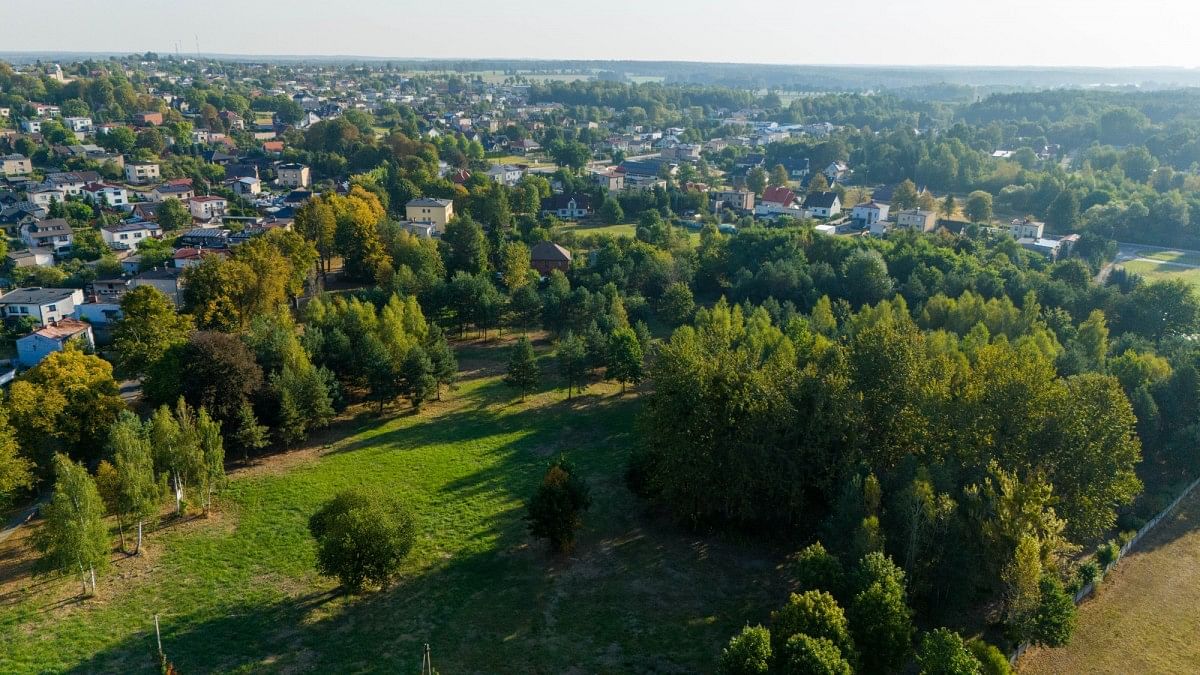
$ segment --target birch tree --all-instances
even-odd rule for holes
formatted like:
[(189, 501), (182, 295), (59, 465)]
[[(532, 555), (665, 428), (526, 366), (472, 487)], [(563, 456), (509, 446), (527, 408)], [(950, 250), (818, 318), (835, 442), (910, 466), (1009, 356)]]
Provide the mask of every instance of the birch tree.
[(116, 474), (116, 502), (119, 526), (122, 531), (122, 549), (124, 549), (123, 527), (126, 522), (137, 523), (137, 538), (133, 555), (139, 555), (142, 543), (144, 522), (156, 516), (162, 496), (161, 486), (155, 479), (153, 453), (145, 425), (132, 413), (124, 413), (111, 428), (109, 442)]
[(206, 516), (211, 508), (213, 492), (222, 485), (225, 479), (224, 460), (225, 455), (221, 433), (221, 424), (210, 417), (204, 408), (200, 408), (196, 425), (196, 433), (199, 443), (200, 454), (202, 462), (198, 476), (198, 482), (203, 494), (203, 511)]
[(94, 482), (82, 465), (73, 462), (63, 454), (56, 454), (53, 461), (56, 477), (54, 496), (44, 508), (45, 525), (34, 535), (35, 546), (43, 555), (41, 564), (45, 569), (70, 574), (79, 573), (85, 595), (96, 592), (95, 570), (107, 566), (110, 547), (108, 535), (103, 523), (104, 505)]

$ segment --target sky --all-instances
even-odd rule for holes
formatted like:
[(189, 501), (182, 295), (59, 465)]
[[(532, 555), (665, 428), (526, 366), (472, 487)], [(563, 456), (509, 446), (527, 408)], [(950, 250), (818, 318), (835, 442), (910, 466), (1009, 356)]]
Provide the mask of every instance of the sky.
[(245, 55), (325, 55), (412, 58), (509, 58), (661, 60), (799, 64), (1114, 66), (1200, 66), (1200, 50), (1187, 32), (1200, 22), (1200, 2), (1189, 0), (786, 0), (420, 0), (203, 0), (55, 0), (53, 14), (63, 19), (32, 29), (5, 29), (28, 25), (28, 3), (0, 0), (0, 51), (156, 52), (200, 52)]

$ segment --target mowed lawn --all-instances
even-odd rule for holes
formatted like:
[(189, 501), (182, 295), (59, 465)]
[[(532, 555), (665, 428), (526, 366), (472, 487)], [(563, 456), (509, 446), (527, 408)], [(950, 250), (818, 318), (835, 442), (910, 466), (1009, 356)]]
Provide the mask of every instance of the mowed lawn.
[[(475, 345), (459, 350), (463, 378), (457, 391), (418, 414), (390, 410), (382, 421), (370, 410), (342, 423), (346, 431), (326, 445), (279, 456), (233, 474), (215, 515), (166, 525), (148, 534), (146, 556), (131, 559), (115, 553), (113, 567), (99, 578), (99, 597), (79, 601), (77, 580), (29, 577), (28, 529), (0, 547), (0, 672), (151, 672), (155, 669), (153, 615), (160, 614), (164, 650), (181, 672), (418, 672), (423, 643), (430, 643), (435, 666), (443, 673), (552, 673), (711, 672), (721, 645), (747, 621), (762, 622), (787, 596), (778, 566), (784, 556), (749, 545), (689, 533), (653, 514), (626, 488), (623, 476), (632, 441), (637, 394), (619, 395), (616, 385), (600, 384), (568, 403), (554, 381), (552, 360), (542, 354), (548, 388), (522, 405), (500, 379), (506, 349)], [(338, 490), (361, 485), (378, 487), (410, 503), (417, 516), (419, 537), (400, 582), (385, 590), (348, 597), (314, 571), (314, 547), (305, 527), (311, 514)], [(550, 457), (565, 452), (592, 485), (593, 504), (573, 555), (555, 558), (525, 532), (524, 508)]]
[(1031, 650), (1019, 663), (1021, 673), (1038, 674), (1095, 673), (1195, 673), (1200, 665), (1200, 614), (1196, 610), (1200, 605), (1200, 492), (1194, 492), (1177, 510), (1134, 549), (1101, 584), (1099, 594), (1081, 605), (1078, 629), (1069, 645), (1063, 648)]
[[(1129, 272), (1138, 274), (1150, 281), (1154, 281), (1174, 279), (1182, 279), (1200, 290), (1200, 267), (1187, 267), (1180, 264), (1166, 264), (1153, 262), (1146, 260), (1131, 260), (1117, 264)], [(1190, 264), (1182, 259), (1166, 261)], [(1154, 259), (1166, 260), (1159, 253)]]

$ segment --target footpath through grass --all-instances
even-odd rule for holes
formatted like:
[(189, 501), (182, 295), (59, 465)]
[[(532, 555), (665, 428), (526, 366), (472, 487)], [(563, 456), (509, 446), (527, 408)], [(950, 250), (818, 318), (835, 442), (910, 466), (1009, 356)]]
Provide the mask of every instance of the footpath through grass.
[(1067, 648), (1031, 650), (1019, 663), (1019, 672), (1032, 674), (1093, 673), (1195, 673), (1200, 663), (1200, 614), (1195, 610), (1200, 604), (1200, 492), (1195, 492), (1178, 506), (1176, 511), (1125, 557), (1101, 584), (1098, 593), (1081, 606), (1078, 629)]
[[(615, 385), (599, 385), (568, 404), (560, 391), (544, 391), (520, 405), (499, 378), (506, 351), (491, 346), (460, 350), (464, 382), (444, 403), (382, 421), (370, 411), (346, 423), (349, 434), (329, 446), (285, 455), (233, 475), (214, 517), (166, 525), (148, 535), (146, 556), (134, 559), (115, 554), (113, 568), (99, 578), (99, 597), (80, 602), (76, 580), (29, 577), (28, 531), (0, 547), (0, 672), (154, 672), (153, 615), (160, 614), (164, 649), (181, 672), (417, 672), (423, 643), (430, 642), (436, 666), (443, 673), (550, 673), (711, 672), (720, 645), (746, 621), (759, 622), (786, 597), (774, 555), (728, 542), (691, 535), (649, 515), (623, 484), (623, 471), (631, 444), (636, 397), (617, 395)], [(338, 490), (357, 485), (381, 486), (410, 502), (418, 517), (419, 538), (401, 581), (388, 590), (347, 597), (313, 571), (315, 549), (305, 529), (309, 515)], [(564, 451), (592, 484), (593, 502), (575, 553), (556, 559), (525, 533), (524, 508), (550, 457)]]

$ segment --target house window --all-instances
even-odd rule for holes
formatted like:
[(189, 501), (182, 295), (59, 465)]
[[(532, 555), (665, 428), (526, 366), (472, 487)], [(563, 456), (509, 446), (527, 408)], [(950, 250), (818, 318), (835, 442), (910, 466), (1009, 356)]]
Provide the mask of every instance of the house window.
[(47, 306), (47, 310), (50, 312), (55, 312), (58, 310), (57, 309), (56, 305), (52, 304)]

